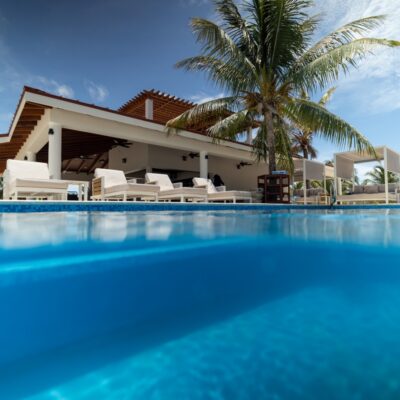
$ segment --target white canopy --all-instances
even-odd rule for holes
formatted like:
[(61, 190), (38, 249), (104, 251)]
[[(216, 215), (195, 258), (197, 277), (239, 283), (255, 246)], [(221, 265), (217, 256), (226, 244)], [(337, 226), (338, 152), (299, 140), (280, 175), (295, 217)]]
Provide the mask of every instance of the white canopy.
[(352, 180), (354, 177), (354, 165), (358, 163), (362, 163), (376, 161), (383, 161), (385, 174), (385, 181), (386, 203), (389, 203), (388, 190), (388, 173), (389, 171), (396, 174), (400, 174), (400, 154), (386, 146), (375, 147), (376, 157), (368, 153), (364, 152), (360, 153), (355, 151), (336, 153), (334, 156), (334, 166), (335, 186), (337, 190), (337, 179), (343, 179)]
[[(294, 176), (293, 178), (294, 182), (305, 182), (308, 180), (315, 180), (324, 182), (324, 188), (326, 188), (326, 178), (333, 178), (334, 174), (333, 167), (326, 166), (324, 163), (316, 161), (305, 159), (294, 159)], [(304, 202), (306, 205), (307, 199), (306, 193), (307, 192), (305, 183), (303, 186), (304, 194)]]
[(334, 171), (333, 167), (327, 166), (321, 162), (311, 160), (303, 159), (294, 159), (294, 181), (296, 182), (308, 180), (319, 180), (321, 181), (327, 178), (334, 178)]

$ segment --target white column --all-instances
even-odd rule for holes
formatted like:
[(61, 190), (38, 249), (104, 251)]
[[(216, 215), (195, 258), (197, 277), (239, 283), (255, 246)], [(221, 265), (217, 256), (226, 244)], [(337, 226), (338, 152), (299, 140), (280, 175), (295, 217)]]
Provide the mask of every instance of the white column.
[(36, 161), (36, 153), (35, 153), (31, 151), (27, 151), (25, 157), (27, 161)]
[(337, 158), (335, 153), (334, 156), (334, 175), (333, 186), (334, 194), (333, 192), (334, 197), (338, 196), (338, 185), (337, 168)]
[(250, 145), (252, 144), (252, 139), (253, 141), (252, 134), (252, 128), (248, 128), (247, 130), (246, 137), (246, 143)]
[(62, 128), (60, 124), (50, 122), (48, 134), (49, 138), (48, 147), (48, 160), (50, 175), (51, 179), (61, 179), (62, 155)]
[(337, 178), (337, 188), (338, 186), (337, 193), (340, 197), (341, 196), (343, 195), (342, 184), (342, 180), (341, 178)]
[(149, 120), (153, 120), (154, 118), (154, 109), (153, 100), (151, 99), (146, 99), (145, 102), (145, 118)]
[(201, 151), (199, 155), (200, 161), (200, 177), (203, 178), (207, 179), (208, 177), (208, 155), (206, 151)]
[(389, 192), (388, 173), (388, 163), (387, 156), (388, 158), (387, 152), (387, 148), (385, 145), (384, 150), (384, 171), (385, 189), (385, 200), (386, 204), (389, 204)]

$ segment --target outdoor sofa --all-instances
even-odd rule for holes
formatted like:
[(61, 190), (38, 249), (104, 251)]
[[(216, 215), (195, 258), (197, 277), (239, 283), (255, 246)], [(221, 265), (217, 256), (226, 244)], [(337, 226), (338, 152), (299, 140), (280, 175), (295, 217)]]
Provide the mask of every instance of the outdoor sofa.
[(239, 201), (252, 203), (252, 196), (251, 192), (245, 191), (230, 190), (228, 191), (226, 190), (226, 186), (222, 186), (216, 187), (210, 179), (201, 178), (195, 177), (193, 180), (193, 184), (195, 188), (203, 188), (207, 189), (207, 197), (209, 202), (231, 202), (235, 203)]
[(96, 168), (94, 175), (94, 178), (92, 182), (92, 200), (121, 200), (126, 201), (130, 199), (134, 201), (139, 200), (147, 201), (148, 200), (158, 201), (158, 195), (160, 188), (155, 185), (137, 183), (136, 179), (127, 180), (123, 171), (117, 170)]
[[(350, 194), (339, 195), (336, 197), (336, 201), (338, 204), (349, 203), (378, 203), (386, 201), (385, 184), (373, 184), (371, 185), (356, 185)], [(398, 183), (388, 183), (388, 192), (389, 202), (395, 203), (399, 202), (400, 187)]]
[(185, 187), (180, 183), (172, 183), (168, 175), (164, 174), (150, 173), (146, 173), (145, 179), (148, 184), (154, 184), (158, 186), (159, 190), (158, 199), (161, 201), (169, 201), (176, 200), (182, 202), (188, 201), (195, 202), (207, 202), (207, 190), (203, 188), (199, 188)]

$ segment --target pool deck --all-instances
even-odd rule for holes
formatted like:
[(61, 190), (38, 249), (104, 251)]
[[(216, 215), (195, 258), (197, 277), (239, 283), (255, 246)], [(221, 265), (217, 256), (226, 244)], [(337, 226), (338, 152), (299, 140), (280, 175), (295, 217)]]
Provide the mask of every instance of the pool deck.
[(243, 203), (239, 204), (225, 203), (195, 203), (141, 202), (98, 202), (89, 201), (85, 202), (69, 201), (0, 201), (0, 213), (13, 213), (60, 212), (115, 212), (138, 211), (217, 211), (221, 210), (226, 211), (274, 211), (297, 210), (348, 210), (383, 209), (400, 209), (400, 204), (359, 205), (339, 205), (335, 206), (313, 205), (277, 204), (247, 204)]

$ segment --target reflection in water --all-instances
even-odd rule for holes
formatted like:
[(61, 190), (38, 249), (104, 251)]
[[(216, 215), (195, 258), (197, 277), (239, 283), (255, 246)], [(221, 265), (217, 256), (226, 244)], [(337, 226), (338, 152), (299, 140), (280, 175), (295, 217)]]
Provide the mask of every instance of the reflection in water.
[(305, 211), (267, 212), (235, 211), (207, 212), (202, 211), (192, 212), (95, 212), (91, 213), (81, 212), (59, 213), (20, 213), (0, 214), (0, 248), (19, 248), (61, 244), (67, 242), (89, 241), (104, 242), (120, 242), (135, 238), (154, 241), (188, 238), (208, 240), (217, 238), (242, 236), (255, 237), (274, 235), (283, 236), (307, 240), (316, 240), (367, 244), (400, 245), (400, 213), (394, 210), (379, 210), (366, 212), (344, 211)]

